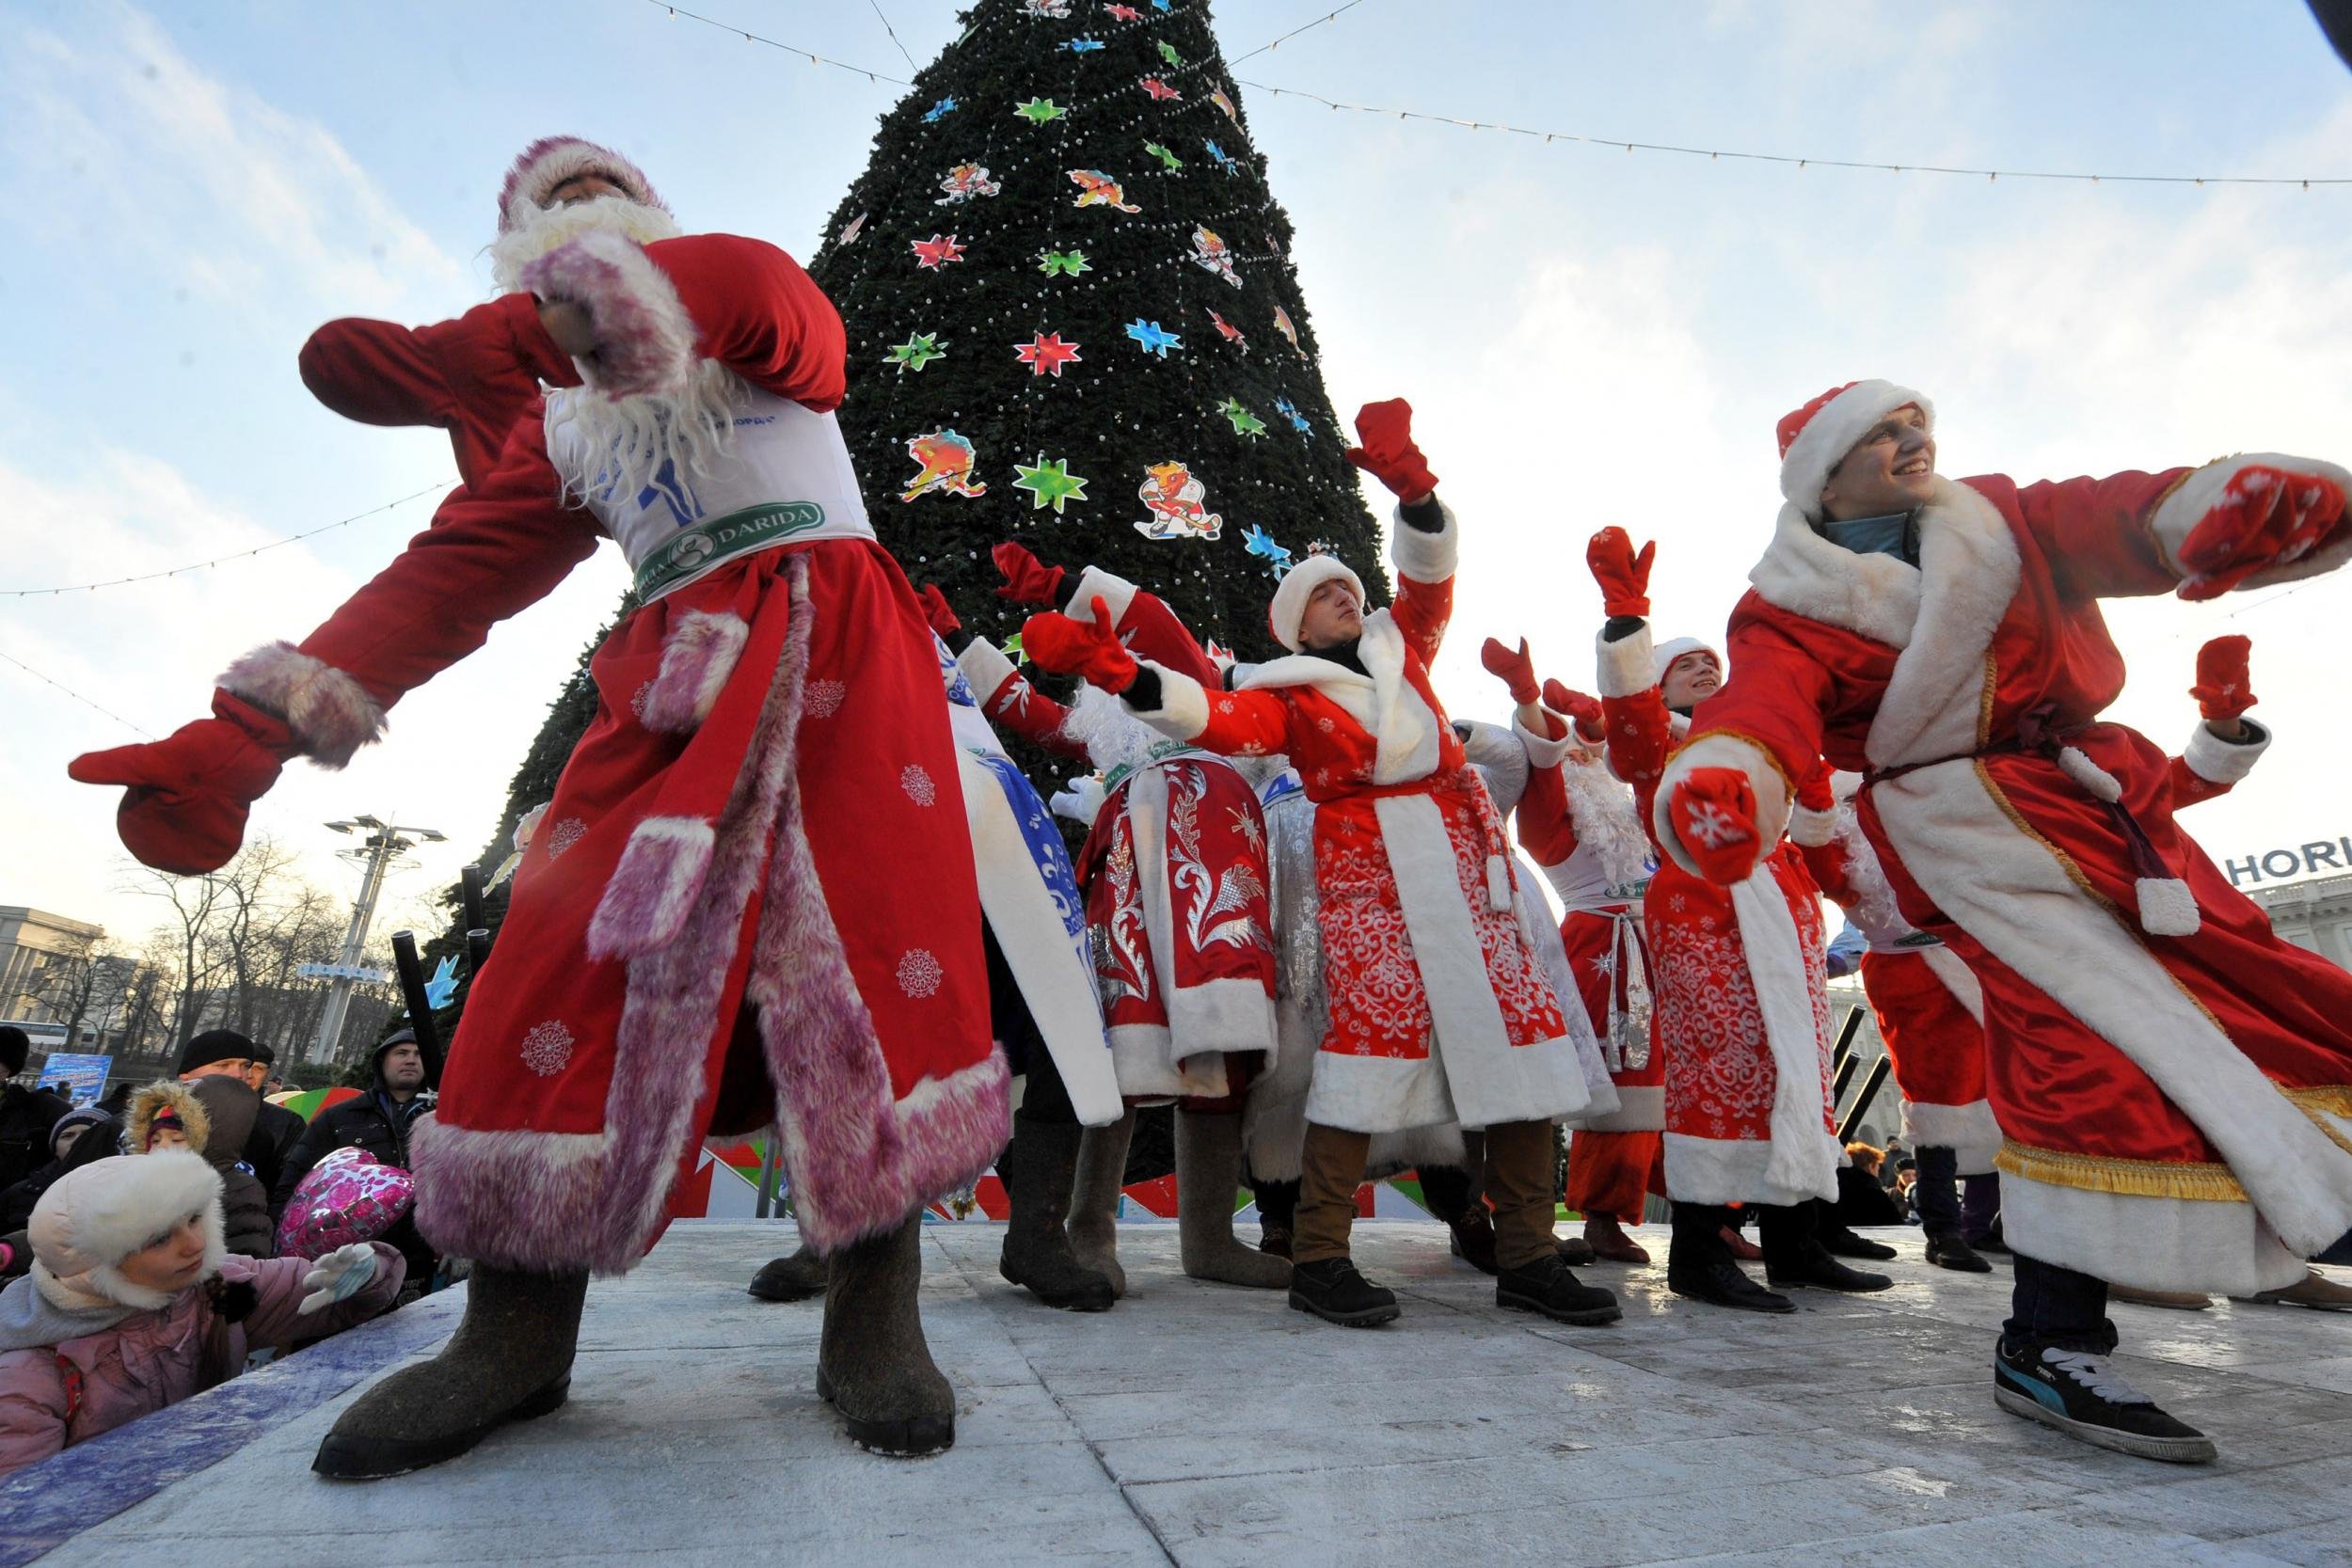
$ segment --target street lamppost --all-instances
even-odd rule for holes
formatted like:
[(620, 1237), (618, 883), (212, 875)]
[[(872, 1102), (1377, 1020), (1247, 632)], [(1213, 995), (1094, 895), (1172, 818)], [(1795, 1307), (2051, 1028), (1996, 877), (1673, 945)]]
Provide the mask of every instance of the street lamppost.
[(362, 964), (370, 927), (387, 877), (416, 842), (445, 842), (445, 835), (437, 830), (386, 823), (369, 815), (325, 824), (330, 830), (346, 834), (365, 831), (360, 846), (339, 852), (341, 857), (358, 862), (363, 865), (363, 879), (338, 961), (332, 965), (304, 965), (298, 974), (329, 976), (329, 991), (310, 1056), (312, 1063), (331, 1062), (342, 1033), (354, 984), (361, 979), (381, 983), (387, 974)]

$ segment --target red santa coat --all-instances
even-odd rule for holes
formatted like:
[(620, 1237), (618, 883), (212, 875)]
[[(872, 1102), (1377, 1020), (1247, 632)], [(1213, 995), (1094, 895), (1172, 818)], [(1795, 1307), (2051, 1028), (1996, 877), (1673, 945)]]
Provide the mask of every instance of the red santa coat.
[[(550, 459), (566, 428), (532, 406), (512, 429), (493, 467), (446, 499), (428, 531), (296, 649), (281, 643), (241, 661), (222, 685), (288, 720), (307, 752), (331, 757), (369, 739), (396, 698), (478, 647), (493, 624), (543, 596), (608, 533), (621, 540), (649, 602), (617, 626), (592, 662), (600, 710), (570, 759), (518, 874), (508, 916), (453, 1039), (437, 1114), (416, 1140), (420, 1225), (443, 1249), (515, 1267), (626, 1270), (659, 1232), (669, 1189), (707, 1125), (741, 1132), (776, 1120), (803, 1232), (826, 1249), (896, 1223), (921, 1201), (977, 1178), (1005, 1138), (1009, 1085), (990, 1040), (977, 891), (937, 661), (924, 617), (896, 562), (872, 540), (831, 411), (842, 395), (842, 327), (829, 302), (787, 256), (758, 241), (711, 234), (654, 243), (590, 280), (596, 317), (674, 336), (741, 380), (737, 452), (704, 493), (666, 473), (638, 497), (599, 495), (594, 453)], [(412, 335), (437, 342), (441, 360), (492, 367), (520, 340), (516, 362), (568, 386), (580, 376), (515, 305)], [(383, 337), (392, 382), (415, 376), (412, 338)], [(339, 347), (365, 357), (364, 333)]]
[[(1788, 841), (1773, 827), (1775, 846), (1763, 869), (1735, 889), (1718, 888), (1663, 858), (1644, 896), (1644, 917), (1664, 1062), (1665, 1172), (1669, 1196), (1683, 1202), (1789, 1204), (1836, 1196), (1836, 1171), (1841, 1160), (1829, 1088), (1834, 1045), (1827, 997), (1825, 950), (1815, 870), (1834, 881), (1838, 870), (1826, 814), (1810, 814)], [(1637, 810), (1646, 825), (1674, 738), (1674, 723), (1654, 675), (1651, 639), (1646, 626), (1628, 637), (1599, 643), (1599, 677), (1611, 768), (1632, 784)]]
[(1307, 1116), (1315, 1123), (1375, 1133), (1456, 1121), (1467, 1127), (1571, 1116), (1589, 1101), (1580, 1065), (1555, 996), (1513, 910), (1514, 875), (1502, 823), (1486, 792), (1471, 773), (1427, 676), (1450, 613), (1457, 528), (1449, 511), (1441, 532), (1424, 535), (1398, 519), (1391, 548), (1399, 578), (1395, 606), (1366, 616), (1359, 647), (1364, 672), (1306, 654), (1255, 667), (1232, 693), (1218, 693), (1192, 674), (1158, 664), (1164, 706), (1142, 716), (1172, 737), (1229, 755), (1288, 754), (1315, 807), (1314, 863), (1330, 1021), (1315, 1066)]
[[(1083, 696), (1075, 711), (1031, 686), (996, 647), (977, 639), (959, 658), (989, 718), (1043, 747), (1090, 761), (1104, 773), (1105, 796), (1074, 864), (1086, 903), (1097, 985), (1121, 1094), (1135, 1103), (1218, 1101), (1241, 1091), (1247, 1072), (1273, 1063), (1279, 1047), (1266, 830), (1256, 792), (1223, 757), (1159, 736), (1103, 692)], [(1096, 595), (1112, 607), (1122, 641), (1136, 653), (1212, 685), (1216, 671), (1164, 600), (1090, 566), (1071, 597), (1069, 614), (1088, 616)], [(1260, 1058), (1245, 1067), (1228, 1059), (1245, 1053)]]
[[(2262, 454), (2184, 470), (2021, 486), (1999, 475), (1941, 484), (1919, 516), (1921, 566), (1832, 546), (1788, 506), (1731, 623), (1732, 673), (1668, 774), (1712, 764), (1748, 768), (1770, 832), (1788, 801), (1782, 772), (1825, 753), (1838, 767), (1876, 769), (1859, 810), (1907, 921), (1949, 943), (1981, 982), (2008, 1239), (2024, 1253), (2132, 1286), (2248, 1292), (2301, 1278), (2301, 1259), (2352, 1228), (2352, 975), (2280, 940), (2172, 820), (2171, 768), (2157, 747), (2098, 715), (2121, 689), (2124, 671), (2096, 606), (2100, 595), (2165, 593), (2179, 581), (2176, 549), (2240, 465), (2254, 461), (2346, 477), (2333, 467)], [(2210, 737), (2191, 746), (2184, 766), (2211, 780), (2231, 777), (2251, 759)], [(2112, 796), (2137, 819), (2168, 877), (2146, 876), (2100, 797)], [(2333, 567), (2348, 548), (2249, 578), (2253, 587)], [(2042, 733), (2065, 745), (2059, 757), (2033, 746)]]

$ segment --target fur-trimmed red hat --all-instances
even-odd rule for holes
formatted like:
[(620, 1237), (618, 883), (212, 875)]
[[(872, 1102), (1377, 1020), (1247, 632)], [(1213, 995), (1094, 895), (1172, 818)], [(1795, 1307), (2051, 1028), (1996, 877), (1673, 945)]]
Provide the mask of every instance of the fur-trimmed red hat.
[(1366, 606), (1365, 589), (1359, 577), (1334, 554), (1310, 554), (1284, 575), (1269, 605), (1269, 628), (1276, 641), (1294, 654), (1301, 650), (1300, 628), (1309, 597), (1321, 583), (1338, 578), (1351, 586), (1359, 609)]
[(1812, 518), (1820, 517), (1821, 495), (1832, 470), (1878, 421), (1905, 405), (1918, 405), (1931, 433), (1934, 420), (1934, 405), (1923, 394), (1883, 380), (1870, 379), (1849, 383), (1825, 392), (1779, 420), (1776, 430), (1782, 461), (1781, 486), (1784, 497)]
[(553, 191), (566, 181), (586, 174), (596, 174), (618, 185), (634, 201), (670, 213), (642, 169), (628, 158), (609, 148), (573, 136), (554, 136), (537, 139), (521, 152), (508, 172), (499, 198), (499, 231), (502, 234), (516, 227), (529, 210), (543, 207)]

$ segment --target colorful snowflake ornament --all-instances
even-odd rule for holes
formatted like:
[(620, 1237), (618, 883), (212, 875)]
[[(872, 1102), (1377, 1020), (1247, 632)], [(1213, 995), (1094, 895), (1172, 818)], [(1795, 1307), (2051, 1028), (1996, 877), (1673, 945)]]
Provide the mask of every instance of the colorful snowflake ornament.
[(1105, 7), (1106, 13), (1118, 21), (1130, 23), (1140, 20), (1141, 11), (1131, 6), (1123, 4), (1110, 4)]
[(1091, 37), (1067, 40), (1060, 46), (1065, 50), (1079, 54), (1100, 51), (1105, 47), (1102, 41)]
[(1263, 421), (1235, 399), (1230, 396), (1217, 406), (1217, 412), (1227, 417), (1236, 435), (1248, 437), (1263, 436), (1268, 428)]
[(1048, 250), (1041, 253), (1041, 270), (1048, 276), (1067, 276), (1074, 277), (1092, 269), (1084, 252), (1075, 250), (1070, 251)]
[(1274, 325), (1286, 339), (1294, 349), (1303, 353), (1295, 326), (1284, 309), (1278, 305), (1273, 311)]
[(1032, 466), (1015, 465), (1018, 476), (1012, 487), (1029, 491), (1032, 496), (1032, 511), (1050, 506), (1060, 515), (1067, 501), (1085, 501), (1087, 479), (1068, 473), (1067, 459), (1045, 460), (1041, 452)]
[(1229, 175), (1239, 174), (1242, 166), (1238, 160), (1224, 150), (1216, 140), (1204, 138), (1204, 147), (1221, 169)]
[(912, 502), (924, 494), (939, 491), (973, 499), (986, 495), (987, 485), (974, 478), (976, 456), (973, 441), (951, 429), (945, 428), (908, 438), (906, 445), (907, 454), (920, 465), (919, 472), (909, 482), (900, 498), (903, 502)]
[(1258, 525), (1248, 526), (1244, 540), (1246, 552), (1267, 560), (1275, 579), (1279, 581), (1295, 564), (1289, 550), (1278, 543)]
[(935, 201), (934, 205), (960, 205), (977, 197), (993, 197), (1001, 193), (1001, 184), (992, 179), (987, 166), (970, 163), (955, 165), (940, 181), (940, 187), (946, 194)]
[(1152, 100), (1159, 102), (1170, 102), (1182, 100), (1182, 93), (1156, 75), (1149, 75), (1140, 79), (1139, 85)]
[(1072, 0), (1024, 0), (1023, 14), (1035, 19), (1064, 20), (1069, 19)]
[(1172, 44), (1163, 40), (1157, 43), (1156, 48), (1165, 64), (1171, 68), (1180, 68), (1183, 63), (1180, 54)]
[(1170, 460), (1151, 467), (1137, 493), (1152, 515), (1133, 525), (1145, 537), (1155, 540), (1192, 539), (1214, 541), (1221, 536), (1222, 516), (1205, 510), (1205, 485), (1182, 463)]
[(910, 370), (920, 372), (930, 361), (945, 356), (946, 349), (937, 341), (937, 334), (912, 334), (907, 342), (889, 348), (884, 362), (894, 364), (901, 374)]
[(1183, 342), (1181, 337), (1166, 331), (1158, 322), (1139, 318), (1125, 327), (1125, 334), (1139, 343), (1146, 353), (1164, 359), (1171, 350), (1182, 350)]
[(1121, 185), (1114, 177), (1103, 171), (1088, 169), (1073, 169), (1067, 171), (1069, 179), (1082, 189), (1073, 205), (1078, 208), (1099, 205), (1108, 206), (1124, 213), (1139, 213), (1142, 209), (1125, 199)]
[(1147, 153), (1158, 159), (1166, 171), (1172, 172), (1181, 170), (1184, 166), (1182, 161), (1171, 150), (1157, 142), (1147, 140), (1144, 147)]
[(836, 239), (837, 245), (845, 247), (854, 243), (859, 237), (869, 214), (862, 213), (844, 228)]
[(1296, 432), (1303, 434), (1311, 434), (1311, 424), (1289, 399), (1278, 399), (1273, 406), (1286, 419)]
[(1213, 103), (1238, 127), (1239, 123), (1236, 105), (1231, 97), (1223, 87), (1219, 87), (1212, 90), (1210, 96)]
[(1051, 99), (1034, 98), (1016, 104), (1014, 110), (1016, 115), (1035, 124), (1043, 124), (1067, 117), (1069, 111), (1059, 106)]
[(962, 261), (965, 253), (956, 235), (942, 236), (936, 233), (928, 240), (912, 242), (912, 247), (917, 259), (918, 268), (924, 270), (938, 270), (947, 263)]
[(960, 107), (959, 102), (951, 96), (943, 98), (922, 116), (924, 123), (935, 123)]
[(1033, 375), (1052, 374), (1058, 380), (1064, 364), (1081, 361), (1078, 343), (1064, 341), (1057, 333), (1035, 335), (1029, 342), (1014, 344), (1018, 360), (1031, 367)]
[(1235, 269), (1230, 249), (1221, 238), (1204, 227), (1197, 227), (1193, 231), (1190, 259), (1198, 265), (1220, 277), (1232, 287), (1241, 288), (1243, 282)]

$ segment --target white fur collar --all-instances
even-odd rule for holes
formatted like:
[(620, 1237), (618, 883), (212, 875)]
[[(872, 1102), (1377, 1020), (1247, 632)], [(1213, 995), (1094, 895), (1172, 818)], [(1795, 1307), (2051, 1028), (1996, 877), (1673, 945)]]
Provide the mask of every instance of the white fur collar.
[(1373, 781), (1375, 784), (1397, 784), (1427, 776), (1436, 770), (1440, 753), (1439, 734), (1442, 721), (1406, 677), (1407, 647), (1389, 610), (1381, 610), (1365, 618), (1358, 648), (1364, 673), (1310, 655), (1293, 655), (1256, 667), (1239, 684), (1244, 690), (1311, 686), (1341, 705), (1374, 736), (1376, 747)]
[(1921, 599), (1921, 571), (1892, 555), (1854, 553), (1821, 537), (1795, 503), (1784, 503), (1776, 519), (1773, 538), (1748, 578), (1764, 600), (1793, 613), (1854, 631), (1900, 650), (1908, 645)]

